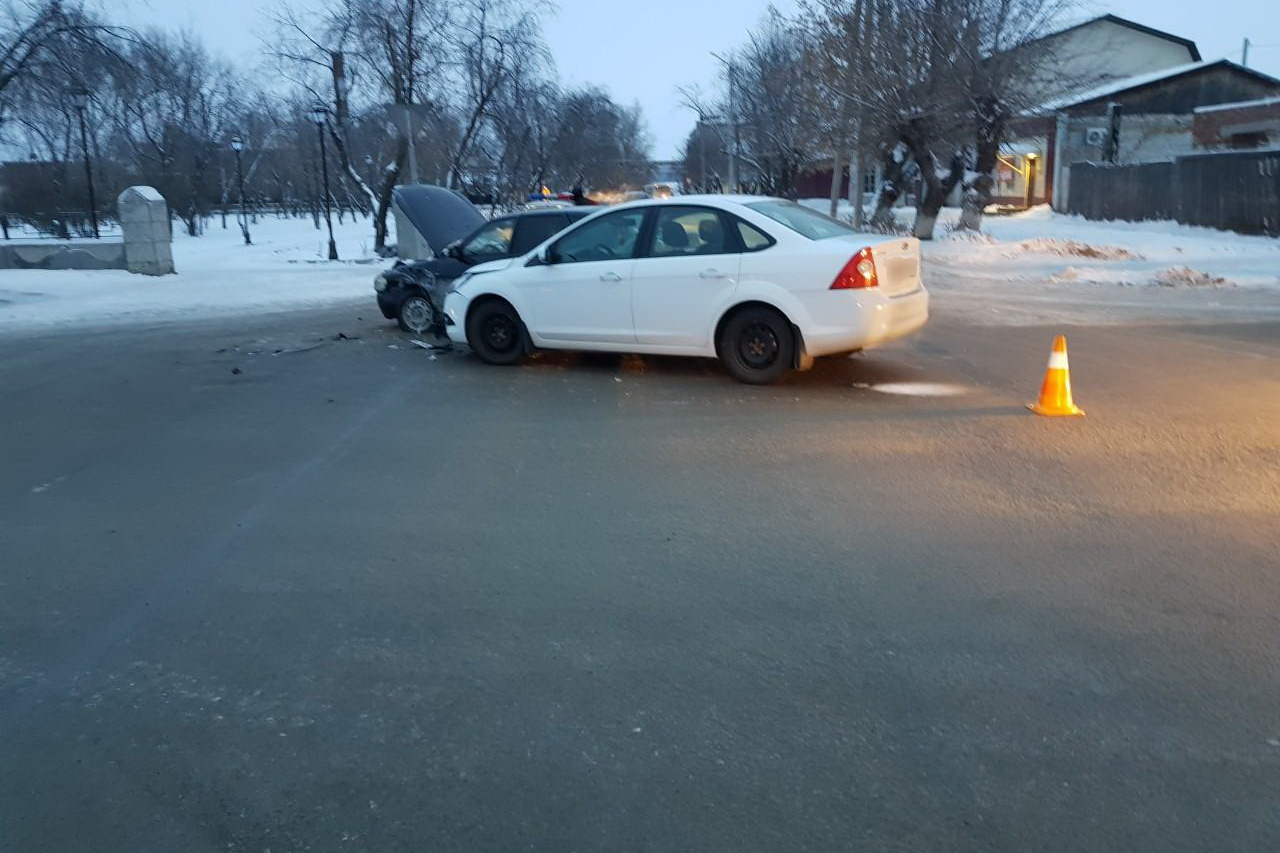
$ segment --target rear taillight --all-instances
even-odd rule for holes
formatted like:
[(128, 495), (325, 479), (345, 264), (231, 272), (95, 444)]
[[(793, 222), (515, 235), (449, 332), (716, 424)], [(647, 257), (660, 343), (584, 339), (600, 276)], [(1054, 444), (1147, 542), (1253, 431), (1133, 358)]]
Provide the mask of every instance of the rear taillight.
[(870, 248), (863, 248), (851, 258), (841, 270), (831, 285), (829, 289), (863, 289), (877, 286), (877, 277), (875, 265)]

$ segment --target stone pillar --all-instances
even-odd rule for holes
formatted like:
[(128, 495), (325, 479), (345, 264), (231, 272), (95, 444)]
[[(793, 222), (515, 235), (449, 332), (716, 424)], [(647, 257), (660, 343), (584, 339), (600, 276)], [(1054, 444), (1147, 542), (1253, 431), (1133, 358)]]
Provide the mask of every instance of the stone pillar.
[(120, 223), (124, 241), (127, 267), (130, 272), (151, 275), (171, 274), (175, 272), (171, 244), (171, 223), (165, 199), (154, 188), (146, 186), (134, 186), (121, 193), (117, 200)]

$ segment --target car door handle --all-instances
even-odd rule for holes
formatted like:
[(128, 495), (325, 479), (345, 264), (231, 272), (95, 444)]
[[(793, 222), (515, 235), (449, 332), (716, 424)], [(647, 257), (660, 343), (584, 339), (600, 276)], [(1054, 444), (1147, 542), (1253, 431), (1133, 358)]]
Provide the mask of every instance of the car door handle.
[(623, 280), (621, 276), (613, 272), (607, 272), (599, 276), (600, 280), (606, 282), (620, 282)]
[(713, 268), (702, 271), (699, 276), (705, 279), (723, 279), (729, 277), (728, 273), (723, 273), (716, 269)]

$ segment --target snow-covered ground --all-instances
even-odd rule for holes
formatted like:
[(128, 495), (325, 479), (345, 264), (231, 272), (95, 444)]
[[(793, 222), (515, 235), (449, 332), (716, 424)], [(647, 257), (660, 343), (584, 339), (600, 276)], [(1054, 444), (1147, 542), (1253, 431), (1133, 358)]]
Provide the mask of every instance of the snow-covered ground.
[[(1280, 320), (1280, 239), (1244, 235), (1168, 222), (1094, 222), (1038, 207), (1024, 213), (984, 217), (982, 235), (955, 231), (959, 210), (943, 210), (933, 241), (923, 244), (927, 283), (935, 295), (935, 312), (992, 324), (1068, 323), (1102, 323), (1170, 320), (1212, 322), (1265, 318)], [(906, 207), (896, 211), (900, 222), (908, 227), (915, 211)], [(830, 208), (827, 199), (804, 201), (824, 213)], [(843, 203), (838, 215), (847, 219), (851, 210)]]
[(216, 217), (202, 237), (190, 238), (176, 228), (173, 249), (177, 275), (150, 277), (115, 270), (93, 271), (0, 270), (0, 332), (257, 314), (364, 299), (373, 307), (372, 280), (380, 268), (391, 263), (374, 255), (372, 220), (358, 219), (335, 224), (335, 237), (341, 262), (327, 262), (327, 231), (315, 229), (311, 219), (261, 218), (251, 228), (252, 246), (245, 246), (236, 222), (230, 218), (225, 231)]
[[(952, 231), (959, 211), (944, 210), (933, 242), (924, 244), (927, 283), (934, 294), (934, 316), (957, 317), (979, 324), (1101, 323), (1162, 321), (1207, 322), (1280, 318), (1280, 241), (1169, 223), (1098, 223), (1037, 208), (1022, 214), (985, 217), (981, 236)], [(335, 226), (341, 262), (326, 261), (326, 235), (307, 219), (263, 218), (253, 228), (254, 245), (245, 247), (233, 220), (224, 231), (216, 219), (202, 238), (175, 235), (174, 252), (178, 275), (153, 278), (116, 271), (0, 271), (0, 332), (260, 314), (348, 302), (373, 307), (372, 277), (388, 262), (373, 255), (371, 222), (361, 219)], [(827, 200), (808, 200), (807, 204), (826, 211)], [(900, 220), (907, 225), (914, 211), (900, 209)]]

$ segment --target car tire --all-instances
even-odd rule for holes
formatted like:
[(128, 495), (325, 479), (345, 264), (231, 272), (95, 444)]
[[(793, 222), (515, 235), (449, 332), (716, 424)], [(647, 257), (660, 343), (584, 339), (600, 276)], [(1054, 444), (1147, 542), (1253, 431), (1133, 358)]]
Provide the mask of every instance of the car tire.
[(427, 294), (415, 291), (402, 301), (397, 312), (397, 323), (402, 330), (417, 334), (421, 334), (430, 330), (436, 326), (438, 321), (438, 314), (433, 302)]
[(498, 299), (489, 299), (476, 306), (469, 312), (466, 325), (467, 341), (474, 352), (486, 363), (497, 365), (512, 365), (520, 362), (525, 357), (527, 349), (527, 332), (518, 314), (510, 304)]
[(770, 384), (793, 366), (796, 346), (795, 334), (789, 321), (779, 311), (763, 306), (751, 306), (735, 312), (722, 325), (716, 341), (717, 354), (728, 373), (740, 382), (757, 385)]

